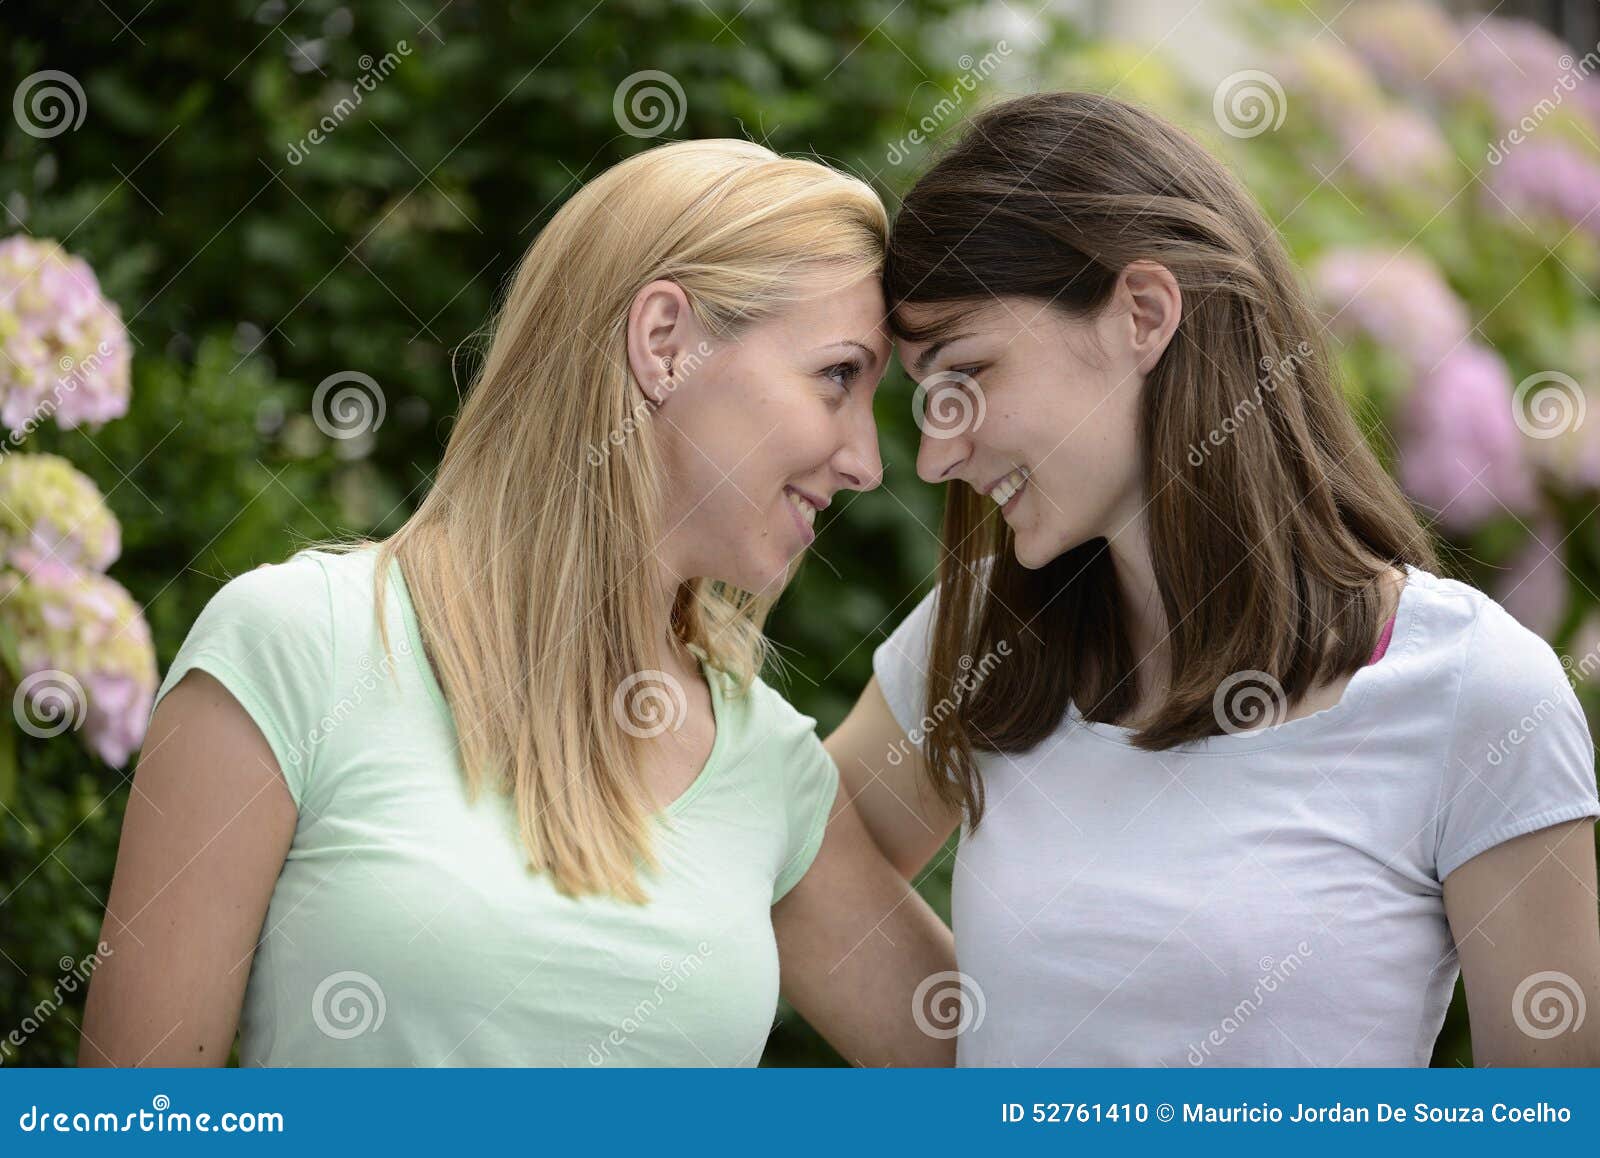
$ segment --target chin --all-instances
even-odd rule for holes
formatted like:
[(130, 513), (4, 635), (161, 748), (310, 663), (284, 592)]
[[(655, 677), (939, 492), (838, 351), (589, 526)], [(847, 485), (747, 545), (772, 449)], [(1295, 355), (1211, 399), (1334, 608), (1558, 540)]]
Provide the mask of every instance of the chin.
[(1015, 532), (1013, 536), (1013, 552), (1017, 563), (1027, 570), (1036, 570), (1047, 564), (1054, 555), (1046, 556), (1039, 551), (1036, 538), (1032, 532)]
[(756, 560), (747, 558), (746, 564), (725, 581), (737, 588), (750, 593), (776, 597), (785, 587), (792, 569), (799, 561), (799, 555), (791, 560), (775, 559), (767, 562), (766, 566), (756, 565)]
[(1029, 571), (1041, 569), (1094, 537), (1077, 534), (1060, 535), (1048, 541), (1035, 528), (1026, 532), (1017, 532), (1013, 538), (1013, 551), (1018, 564)]

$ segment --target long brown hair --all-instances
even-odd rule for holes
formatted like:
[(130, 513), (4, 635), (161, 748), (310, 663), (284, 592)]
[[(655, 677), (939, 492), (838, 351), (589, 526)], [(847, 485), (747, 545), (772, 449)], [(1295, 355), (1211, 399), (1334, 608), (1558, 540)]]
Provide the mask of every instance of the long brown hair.
[[(1276, 680), (1286, 704), (1367, 662), (1385, 607), (1381, 578), (1391, 564), (1437, 570), (1433, 549), (1409, 502), (1383, 469), (1348, 409), (1321, 331), (1279, 237), (1239, 182), (1195, 140), (1155, 115), (1108, 96), (1059, 91), (1012, 99), (983, 111), (905, 197), (891, 235), (884, 284), (896, 336), (921, 343), (947, 334), (955, 318), (999, 295), (1035, 299), (1084, 320), (1107, 306), (1122, 271), (1134, 261), (1155, 261), (1173, 273), (1182, 294), (1183, 314), (1171, 341), (1143, 383), (1138, 420), (1154, 577), (1170, 631), (1170, 667), (1165, 694), (1129, 742), (1151, 751), (1228, 732), (1213, 703), (1223, 682), (1244, 672)], [(1091, 539), (1033, 571), (1016, 562), (1010, 530), (989, 501), (969, 487), (947, 491), (940, 583), (927, 684), (927, 754), (932, 788), (976, 824), (984, 809), (974, 751), (1025, 752), (1059, 727), (1071, 704), (1089, 721), (1117, 723), (1137, 705), (1136, 664), (1107, 540)], [(930, 326), (910, 327), (897, 308), (908, 303), (949, 305)], [(972, 662), (998, 653), (1004, 655), (973, 688)]]

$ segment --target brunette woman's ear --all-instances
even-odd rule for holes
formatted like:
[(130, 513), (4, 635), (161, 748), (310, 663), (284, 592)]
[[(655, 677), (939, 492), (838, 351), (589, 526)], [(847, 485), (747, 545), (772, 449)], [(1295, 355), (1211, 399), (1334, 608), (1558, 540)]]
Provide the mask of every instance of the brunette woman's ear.
[(695, 320), (683, 289), (676, 283), (663, 278), (647, 284), (639, 290), (630, 306), (627, 325), (626, 346), (631, 375), (645, 402), (654, 409), (666, 403), (677, 384), (676, 365), (681, 362), (681, 352), (691, 348), (690, 333), (695, 327)]
[(1148, 374), (1153, 369), (1175, 332), (1182, 315), (1182, 295), (1174, 276), (1167, 268), (1153, 261), (1134, 261), (1123, 269), (1116, 292), (1126, 303), (1131, 348), (1139, 373)]

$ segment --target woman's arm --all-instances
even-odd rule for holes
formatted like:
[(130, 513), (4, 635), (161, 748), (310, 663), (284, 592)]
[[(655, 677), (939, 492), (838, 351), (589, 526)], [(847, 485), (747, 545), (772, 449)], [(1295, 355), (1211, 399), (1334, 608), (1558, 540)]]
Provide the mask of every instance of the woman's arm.
[[(1583, 819), (1555, 825), (1508, 840), (1465, 862), (1443, 881), (1446, 911), (1458, 949), (1468, 1002), (1474, 1063), (1479, 1066), (1600, 1066), (1600, 917), (1597, 913), (1594, 821)], [(1579, 1026), (1578, 1010), (1587, 1008)]]
[(152, 719), (132, 785), (101, 937), (111, 949), (91, 978), (80, 1045), (78, 1065), (226, 1066), (254, 953), (273, 889), (295, 832), (298, 813), (271, 749), (251, 718), (218, 681), (198, 669), (189, 673), (163, 698)]
[(940, 803), (926, 785), (927, 770), (919, 748), (911, 742), (894, 717), (874, 676), (845, 720), (826, 739), (825, 746), (839, 768), (850, 797), (874, 842), (902, 876), (909, 880), (922, 870), (960, 822), (961, 812)]
[(771, 909), (780, 957), (782, 991), (799, 1012), (848, 1060), (856, 1065), (947, 1066), (954, 1064), (955, 1038), (931, 1036), (918, 1026), (924, 1019), (914, 1015), (914, 994), (925, 978), (956, 969), (952, 932), (878, 851), (840, 782), (821, 847), (806, 873)]

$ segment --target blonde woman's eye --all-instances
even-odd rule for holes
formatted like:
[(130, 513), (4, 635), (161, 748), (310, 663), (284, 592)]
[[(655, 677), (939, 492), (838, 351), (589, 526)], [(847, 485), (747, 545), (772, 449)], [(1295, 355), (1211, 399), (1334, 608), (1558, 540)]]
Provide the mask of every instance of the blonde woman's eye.
[(833, 381), (843, 389), (848, 389), (849, 385), (862, 371), (859, 362), (847, 361), (830, 366), (823, 371), (823, 375)]

